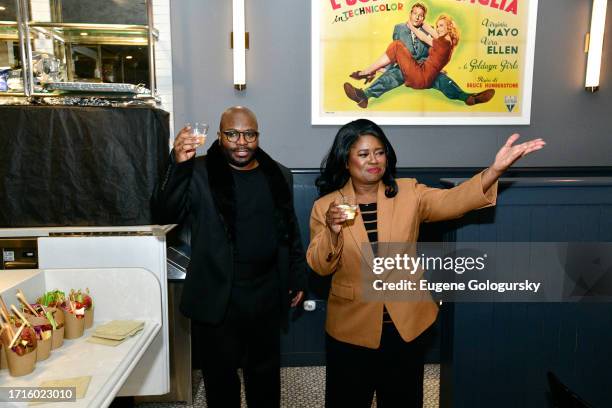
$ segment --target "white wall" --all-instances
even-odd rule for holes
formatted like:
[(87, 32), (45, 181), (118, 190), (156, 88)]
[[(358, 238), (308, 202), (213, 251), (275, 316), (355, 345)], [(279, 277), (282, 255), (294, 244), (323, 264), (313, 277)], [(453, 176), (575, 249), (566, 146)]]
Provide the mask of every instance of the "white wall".
[[(175, 100), (174, 113), (176, 127), (191, 118), (201, 118), (211, 122), (211, 136), (216, 131), (220, 114), (226, 107), (237, 104), (249, 106), (258, 115), (262, 147), (283, 164), (293, 168), (316, 168), (329, 148), (339, 126), (311, 126), (310, 118), (310, 0), (247, 0), (246, 5), (246, 27), (250, 34), (250, 48), (247, 52), (247, 89), (243, 92), (234, 91), (232, 84), (232, 51), (229, 45), (229, 34), (232, 28), (231, 1), (207, 0), (172, 0), (173, 63)], [(589, 30), (592, 2), (588, 0), (541, 0), (539, 3), (533, 88), (531, 126), (383, 126), (396, 151), (399, 167), (483, 167), (489, 165), (498, 149), (510, 133), (518, 130), (525, 138), (542, 137), (547, 140), (547, 148), (520, 161), (520, 166), (612, 166), (612, 8), (608, 8), (600, 91), (592, 95), (584, 90), (585, 57), (584, 50), (584, 34)], [(206, 146), (215, 138), (209, 137)]]

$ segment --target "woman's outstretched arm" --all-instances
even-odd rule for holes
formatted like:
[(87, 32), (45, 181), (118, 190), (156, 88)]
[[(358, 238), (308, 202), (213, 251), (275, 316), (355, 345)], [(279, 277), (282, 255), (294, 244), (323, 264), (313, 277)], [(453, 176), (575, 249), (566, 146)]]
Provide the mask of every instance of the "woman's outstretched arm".
[(501, 175), (518, 160), (526, 155), (543, 148), (547, 143), (541, 138), (534, 139), (515, 145), (513, 144), (520, 138), (519, 134), (515, 133), (508, 138), (506, 142), (497, 153), (493, 164), (484, 171), (482, 180), (483, 182), (483, 191), (485, 191), (493, 185)]

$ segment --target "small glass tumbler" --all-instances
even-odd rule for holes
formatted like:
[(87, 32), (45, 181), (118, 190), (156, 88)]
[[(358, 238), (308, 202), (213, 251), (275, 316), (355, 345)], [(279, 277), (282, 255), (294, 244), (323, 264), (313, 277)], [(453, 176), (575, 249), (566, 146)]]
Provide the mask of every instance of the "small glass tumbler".
[(358, 208), (359, 208), (357, 204), (354, 196), (342, 196), (341, 202), (338, 206), (345, 214), (348, 220), (352, 220), (355, 218)]

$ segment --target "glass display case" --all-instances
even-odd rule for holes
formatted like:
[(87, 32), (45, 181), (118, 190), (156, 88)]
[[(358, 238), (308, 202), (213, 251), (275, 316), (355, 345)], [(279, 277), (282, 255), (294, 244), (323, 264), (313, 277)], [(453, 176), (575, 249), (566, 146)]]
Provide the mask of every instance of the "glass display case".
[(18, 23), (17, 9), (15, 0), (0, 2), (0, 95), (22, 95), (24, 91), (22, 70), (24, 55), (22, 55), (22, 48), (20, 45), (20, 26)]
[(0, 0), (0, 96), (28, 96), (87, 95), (135, 98), (155, 98), (155, 42), (159, 34), (153, 27), (152, 0), (125, 0), (120, 2), (113, 0)]

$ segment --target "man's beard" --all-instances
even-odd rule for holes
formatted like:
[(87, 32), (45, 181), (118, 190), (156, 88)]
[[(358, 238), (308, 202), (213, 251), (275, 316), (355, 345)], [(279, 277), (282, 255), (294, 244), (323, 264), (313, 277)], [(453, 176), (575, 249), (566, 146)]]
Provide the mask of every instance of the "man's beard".
[[(236, 167), (245, 167), (251, 163), (255, 158), (255, 149), (250, 148), (246, 147), (245, 148), (229, 149), (223, 149), (223, 152), (229, 164)], [(233, 157), (232, 153), (239, 150), (245, 150), (250, 153), (247, 160), (237, 161)]]

